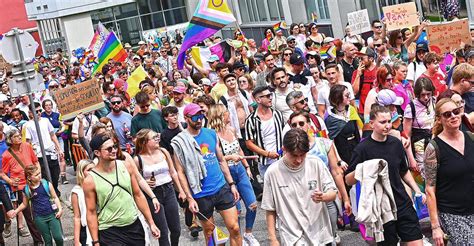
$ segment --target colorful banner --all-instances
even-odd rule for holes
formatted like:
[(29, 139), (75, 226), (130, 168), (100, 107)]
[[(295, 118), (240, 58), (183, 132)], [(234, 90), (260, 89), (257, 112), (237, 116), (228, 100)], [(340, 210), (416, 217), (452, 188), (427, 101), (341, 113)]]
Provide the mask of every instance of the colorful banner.
[(140, 90), (139, 85), (141, 81), (142, 81), (149, 76), (147, 74), (146, 72), (142, 66), (141, 65), (135, 69), (132, 73), (127, 80), (128, 88), (127, 86), (127, 91), (130, 96), (130, 97), (134, 97)]
[(62, 120), (66, 120), (74, 118), (77, 114), (81, 113), (87, 113), (101, 108), (105, 106), (102, 96), (102, 92), (98, 82), (94, 79), (92, 79), (75, 85), (57, 90), (52, 92), (52, 95), (62, 116)]
[(367, 9), (362, 10), (353, 12), (347, 14), (349, 26), (350, 27), (351, 35), (361, 34), (362, 33), (371, 31), (371, 24), (369, 18)]
[(89, 46), (89, 49), (93, 51), (94, 56), (97, 57), (100, 50), (100, 49), (105, 42), (107, 38), (110, 33), (104, 25), (100, 22), (99, 22), (93, 38)]
[(417, 11), (415, 2), (406, 3), (395, 5), (387, 6), (382, 8), (386, 25), (387, 31), (390, 31), (404, 28), (408, 28), (420, 25), (420, 23)]
[(442, 24), (438, 24), (430, 25), (426, 27), (430, 49), (430, 51), (436, 52), (441, 54), (451, 52), (451, 50), (460, 48), (464, 44), (472, 44), (469, 28), (469, 23), (468, 19), (461, 19), (463, 20), (454, 21)]

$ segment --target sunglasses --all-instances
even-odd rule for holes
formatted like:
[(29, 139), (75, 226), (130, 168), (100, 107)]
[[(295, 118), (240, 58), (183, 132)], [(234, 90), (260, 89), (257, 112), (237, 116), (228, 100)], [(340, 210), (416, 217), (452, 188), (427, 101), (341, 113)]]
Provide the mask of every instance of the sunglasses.
[(290, 127), (295, 128), (299, 126), (302, 127), (307, 123), (303, 121), (298, 121), (300, 122), (295, 122), (290, 125), (292, 126)]
[(160, 141), (160, 135), (158, 134), (154, 135), (150, 140), (154, 140), (158, 142)]
[(59, 86), (49, 86), (50, 89), (59, 88)]
[(42, 113), (42, 110), (41, 109), (37, 109), (36, 112), (38, 113)]
[(465, 100), (461, 99), (463, 100), (457, 101), (455, 102), (458, 107), (462, 107), (465, 106)]
[(441, 113), (441, 116), (447, 119), (448, 119), (453, 116), (458, 116), (461, 112), (461, 107), (459, 107), (452, 110), (453, 111), (448, 111)]
[(121, 101), (112, 101), (111, 104), (113, 105), (117, 105), (121, 103)]
[(194, 122), (196, 122), (200, 120), (204, 119), (205, 115), (203, 114), (197, 114), (199, 115), (187, 116)]
[(150, 104), (145, 104), (147, 105), (139, 105), (140, 108), (144, 109), (145, 108), (149, 108), (150, 106)]
[(296, 41), (292, 40), (287, 42), (290, 44), (293, 43), (296, 43)]
[(265, 98), (269, 99), (273, 97), (273, 94), (269, 93), (269, 94), (259, 96), (260, 98), (267, 97)]
[(383, 45), (381, 44), (374, 44), (374, 48), (378, 48), (379, 47)]
[(110, 154), (114, 149), (117, 150), (118, 150), (118, 144), (114, 144), (114, 145), (107, 148), (101, 149), (104, 150), (105, 150), (109, 152)]
[(303, 98), (305, 99), (301, 99), (301, 100), (294, 103), (293, 105), (295, 105), (299, 103), (302, 104), (304, 104), (308, 102), (308, 98)]
[(284, 56), (291, 56), (293, 54), (291, 53), (284, 53)]
[(384, 26), (374, 26), (374, 28), (379, 29), (380, 29)]

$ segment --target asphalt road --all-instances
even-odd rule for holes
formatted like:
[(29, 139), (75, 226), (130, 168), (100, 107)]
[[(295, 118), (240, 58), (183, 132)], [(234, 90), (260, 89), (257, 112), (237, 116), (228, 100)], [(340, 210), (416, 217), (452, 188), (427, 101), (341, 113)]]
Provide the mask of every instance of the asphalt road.
[[(61, 198), (64, 202), (63, 207), (65, 210), (61, 220), (65, 237), (65, 245), (73, 245), (73, 213), (69, 205), (70, 192), (75, 183), (75, 178), (73, 175), (73, 171), (72, 167), (68, 167), (68, 179), (70, 183), (66, 185), (60, 185), (60, 189), (62, 192)], [(267, 238), (265, 216), (264, 210), (258, 210), (253, 233), (262, 246), (269, 245)], [(341, 238), (341, 245), (368, 245), (362, 238), (359, 233), (352, 232), (348, 230), (343, 231), (337, 231)], [(184, 224), (184, 217), (181, 213), (181, 222), (182, 228), (180, 241), (180, 245), (205, 245), (202, 232), (197, 239), (191, 237), (188, 230)], [(16, 223), (15, 220), (12, 226), (13, 235), (5, 239), (6, 245), (10, 246), (17, 245)], [(424, 235), (430, 238), (431, 232), (428, 219), (424, 219), (421, 223)], [(33, 245), (32, 237), (19, 237), (19, 245)], [(225, 230), (224, 224), (219, 214), (215, 214), (217, 225)], [(241, 223), (243, 226), (244, 220), (243, 218)]]

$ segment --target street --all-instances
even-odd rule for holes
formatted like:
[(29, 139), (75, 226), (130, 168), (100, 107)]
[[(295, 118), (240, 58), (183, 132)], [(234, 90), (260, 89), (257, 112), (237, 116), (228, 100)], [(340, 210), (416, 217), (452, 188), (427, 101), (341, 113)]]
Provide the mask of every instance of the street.
[[(63, 206), (64, 212), (61, 220), (65, 236), (65, 245), (70, 246), (74, 245), (73, 234), (73, 215), (72, 208), (69, 204), (70, 195), (70, 191), (76, 183), (75, 177), (73, 174), (73, 168), (68, 165), (68, 176), (69, 184), (59, 186), (62, 193), (61, 198), (63, 202)], [(268, 245), (265, 217), (264, 211), (260, 209), (258, 211), (253, 233), (262, 246)], [(359, 233), (353, 232), (349, 230), (338, 231), (338, 233), (341, 238), (341, 245), (362, 245), (366, 244)], [(184, 224), (184, 215), (181, 213), (181, 222), (182, 228), (181, 232), (180, 245), (205, 245), (204, 242), (202, 232), (196, 240), (190, 236), (188, 230)], [(16, 223), (12, 222), (12, 236), (5, 239), (5, 243), (10, 246), (17, 245)], [(425, 219), (421, 223), (423, 232), (425, 236), (431, 236), (429, 220)], [(19, 245), (29, 246), (34, 244), (31, 237), (20, 237), (19, 241)], [(219, 214), (215, 213), (215, 217), (217, 222), (216, 224), (225, 231), (225, 226)], [(241, 226), (244, 222), (244, 214), (241, 217)]]

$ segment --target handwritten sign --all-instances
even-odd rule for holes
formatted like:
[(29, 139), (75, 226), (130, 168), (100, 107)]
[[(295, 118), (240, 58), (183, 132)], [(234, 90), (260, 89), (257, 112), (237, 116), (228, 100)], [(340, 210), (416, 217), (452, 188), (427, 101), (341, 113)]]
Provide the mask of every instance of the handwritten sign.
[(371, 31), (371, 25), (370, 23), (368, 14), (367, 9), (362, 10), (353, 12), (347, 14), (349, 26), (350, 27), (351, 35), (360, 34), (366, 32)]
[(461, 47), (463, 44), (467, 44), (471, 45), (472, 42), (469, 30), (469, 22), (467, 18), (460, 20), (442, 24), (429, 25), (426, 30), (427, 30), (428, 39), (430, 47), (430, 51), (442, 54), (443, 53), (449, 52), (453, 49)]
[(101, 92), (99, 84), (95, 79), (93, 79), (81, 83), (52, 92), (53, 97), (55, 100), (63, 120), (73, 119), (77, 114), (90, 112), (101, 108), (105, 106), (103, 101)]
[(415, 1), (407, 3), (389, 6), (383, 7), (384, 18), (387, 26), (387, 31), (389, 31), (416, 26), (420, 24), (419, 19), (417, 13)]
[(4, 71), (2, 70), (6, 69), (7, 71), (11, 71), (12, 69), (12, 65), (6, 62), (2, 55), (0, 55), (0, 70)]

